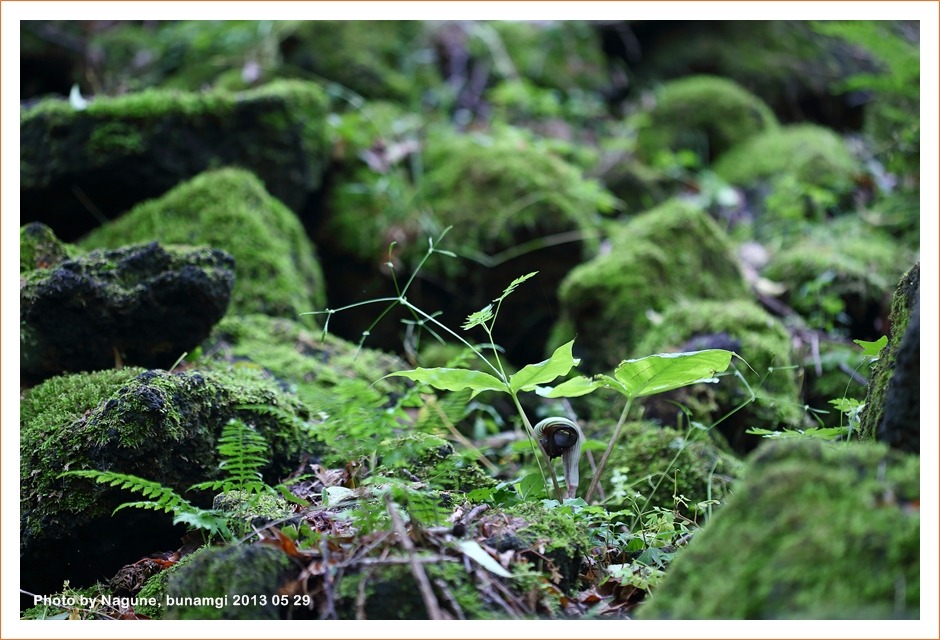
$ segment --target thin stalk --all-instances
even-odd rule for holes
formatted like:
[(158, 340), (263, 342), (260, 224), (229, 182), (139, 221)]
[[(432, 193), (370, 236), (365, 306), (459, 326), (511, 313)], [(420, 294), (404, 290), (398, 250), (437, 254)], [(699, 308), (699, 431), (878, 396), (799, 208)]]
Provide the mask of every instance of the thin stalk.
[[(550, 457), (543, 447), (524, 411), (515, 393), (512, 393), (511, 396), (517, 411), (521, 417), (528, 434), (532, 441), (534, 441), (548, 467), (549, 473), (557, 500), (563, 502), (563, 495), (557, 480)], [(541, 463), (538, 464), (541, 472)]]
[(632, 403), (632, 398), (628, 397), (613, 434), (605, 451), (599, 463), (595, 474), (585, 497), (585, 501), (590, 503), (600, 481), (601, 476), (606, 466), (608, 460), (616, 444)]

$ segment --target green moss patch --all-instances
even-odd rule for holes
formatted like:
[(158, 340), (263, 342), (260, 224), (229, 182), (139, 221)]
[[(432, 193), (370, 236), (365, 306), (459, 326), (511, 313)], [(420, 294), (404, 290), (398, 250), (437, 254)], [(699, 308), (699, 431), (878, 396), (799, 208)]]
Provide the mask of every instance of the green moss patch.
[(324, 296), (322, 275), (312, 246), (301, 224), (291, 211), (270, 195), (256, 177), (244, 170), (224, 169), (205, 173), (175, 188), (160, 198), (140, 204), (122, 217), (95, 231), (80, 243), (85, 248), (116, 247), (135, 242), (155, 240), (166, 243), (207, 245), (225, 250), (235, 258), (236, 283), (230, 306), (231, 313), (260, 313), (293, 317), (321, 306)]
[(657, 93), (655, 105), (642, 120), (637, 139), (638, 154), (648, 162), (653, 163), (661, 151), (694, 150), (705, 164), (739, 143), (765, 131), (776, 130), (777, 119), (765, 103), (732, 80), (711, 76), (690, 76), (665, 83)]
[(767, 444), (755, 453), (727, 505), (718, 511), (685, 551), (679, 553), (659, 589), (637, 615), (646, 619), (893, 618), (919, 618), (920, 591), (920, 521), (918, 509), (911, 503), (919, 498), (919, 458), (892, 453), (883, 445), (833, 445), (808, 440)]

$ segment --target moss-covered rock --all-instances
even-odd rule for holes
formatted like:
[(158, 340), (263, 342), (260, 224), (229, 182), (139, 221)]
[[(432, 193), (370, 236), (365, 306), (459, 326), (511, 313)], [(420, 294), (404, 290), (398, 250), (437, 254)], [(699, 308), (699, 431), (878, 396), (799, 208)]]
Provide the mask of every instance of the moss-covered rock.
[(159, 196), (179, 183), (209, 168), (233, 164), (252, 170), (263, 180), (267, 189), (294, 211), (301, 210), (312, 192), (319, 188), (328, 158), (325, 122), (326, 97), (314, 83), (278, 82), (239, 95), (222, 92), (204, 94), (149, 90), (114, 98), (96, 97), (85, 110), (75, 110), (66, 101), (47, 100), (21, 112), (21, 193), (22, 221), (43, 221), (70, 242), (95, 226), (95, 218), (88, 210), (113, 219), (138, 202)]
[(290, 557), (279, 548), (262, 544), (238, 545), (208, 549), (169, 577), (166, 588), (166, 606), (165, 619), (186, 620), (276, 620), (284, 618), (290, 607), (277, 605), (271, 597), (277, 594), (285, 579), (296, 566), (292, 564)]
[(844, 217), (816, 227), (778, 252), (762, 271), (762, 276), (788, 285), (782, 297), (784, 302), (801, 314), (810, 326), (840, 333), (855, 339), (875, 340), (884, 333), (883, 319), (887, 314), (892, 287), (902, 274), (905, 267), (911, 263), (912, 257), (898, 242), (867, 224), (849, 217)]
[(385, 472), (396, 474), (398, 470), (404, 470), (408, 477), (420, 479), (436, 490), (453, 491), (465, 494), (478, 488), (490, 488), (496, 485), (496, 480), (485, 473), (479, 465), (457, 454), (453, 446), (445, 439), (428, 433), (412, 432), (380, 443), (377, 448), (377, 452), (382, 452), (382, 467), (378, 471), (379, 475)]
[(121, 217), (96, 230), (81, 241), (84, 248), (117, 247), (133, 242), (157, 240), (166, 243), (206, 245), (225, 250), (235, 258), (236, 281), (230, 306), (232, 313), (265, 313), (270, 315), (293, 317), (321, 306), (324, 299), (323, 277), (312, 245), (295, 215), (266, 191), (261, 182), (251, 173), (237, 169), (223, 169), (204, 173), (176, 187), (158, 199), (142, 203)]
[[(864, 439), (877, 439), (905, 451), (918, 453), (920, 436), (919, 403), (919, 327), (919, 302), (920, 266), (919, 261), (900, 280), (891, 303), (889, 341), (887, 346), (883, 348), (873, 369), (865, 398), (865, 408), (861, 416), (860, 437)], [(897, 395), (896, 401), (892, 402), (892, 395)], [(908, 397), (903, 397), (905, 386)]]
[(635, 357), (670, 351), (693, 351), (708, 348), (725, 348), (741, 355), (750, 367), (740, 364), (735, 365), (756, 395), (754, 402), (749, 404), (751, 392), (736, 376), (723, 376), (717, 384), (697, 385), (644, 399), (645, 416), (657, 419), (668, 425), (675, 424), (680, 411), (675, 403), (688, 407), (692, 412), (692, 419), (705, 424), (711, 424), (738, 408), (743, 407), (722, 421), (719, 428), (736, 450), (749, 450), (758, 444), (757, 439), (744, 433), (750, 426), (770, 429), (799, 426), (803, 414), (789, 334), (783, 324), (754, 303), (743, 299), (720, 301), (689, 301), (677, 304), (666, 310), (657, 324), (649, 330), (635, 348)]
[[(597, 211), (609, 209), (615, 201), (596, 181), (586, 179), (581, 171), (547, 150), (544, 145), (517, 129), (501, 126), (488, 133), (461, 134), (440, 129), (429, 134), (421, 156), (422, 175), (412, 180), (400, 166), (384, 171), (360, 165), (343, 184), (337, 184), (330, 198), (330, 219), (320, 244), (326, 250), (339, 251), (323, 262), (330, 281), (336, 275), (336, 304), (345, 304), (359, 300), (343, 297), (376, 285), (375, 272), (388, 261), (389, 242), (396, 241), (392, 262), (401, 274), (426, 254), (429, 237), (436, 238), (445, 227), (452, 227), (441, 248), (457, 253), (461, 259), (434, 256), (424, 265), (421, 285), (408, 294), (422, 309), (441, 310), (453, 325), (488, 303), (527, 268), (537, 263), (539, 288), (522, 287), (505, 301), (502, 313), (517, 319), (515, 326), (497, 326), (498, 341), (519, 361), (537, 361), (557, 308), (551, 294), (564, 275), (597, 245), (593, 226)], [(378, 343), (385, 348), (395, 348), (401, 341), (395, 326), (395, 334)], [(357, 272), (347, 266), (351, 256), (368, 266)], [(459, 282), (459, 292), (453, 288), (452, 282)], [(380, 326), (372, 333), (379, 339)], [(354, 326), (370, 323), (356, 320)]]
[(559, 293), (562, 309), (562, 323), (568, 323), (578, 338), (575, 348), (584, 359), (582, 366), (588, 370), (611, 369), (633, 352), (631, 345), (636, 344), (651, 326), (650, 313), (661, 313), (677, 301), (688, 298), (725, 300), (743, 297), (746, 292), (744, 281), (726, 235), (706, 213), (692, 204), (677, 200), (671, 200), (633, 219), (611, 234), (611, 251), (574, 268), (560, 285)]
[(893, 453), (884, 445), (836, 445), (805, 440), (766, 444), (753, 455), (733, 495), (686, 548), (678, 554), (660, 587), (638, 612), (638, 618), (708, 619), (801, 618), (919, 618), (920, 586), (920, 517), (915, 505), (919, 497), (919, 458)]
[(657, 92), (655, 106), (641, 118), (637, 138), (637, 154), (648, 163), (655, 163), (658, 153), (665, 151), (671, 152), (687, 149), (694, 150), (704, 164), (708, 164), (714, 159), (739, 143), (760, 133), (778, 128), (776, 118), (765, 103), (732, 80), (713, 76), (690, 76), (665, 83)]
[(45, 269), (53, 267), (63, 261), (77, 257), (80, 252), (77, 247), (63, 242), (57, 238), (51, 228), (41, 223), (35, 222), (20, 227), (20, 275), (38, 269)]
[[(683, 432), (669, 426), (661, 426), (649, 421), (635, 422), (629, 421), (624, 424), (619, 444), (613, 451), (601, 480), (601, 486), (605, 489), (608, 500), (618, 499), (625, 507), (647, 511), (657, 506), (668, 511), (676, 510), (686, 517), (700, 519), (706, 509), (697, 505), (708, 500), (724, 501), (731, 492), (733, 483), (741, 474), (742, 464), (736, 457), (725, 450), (726, 446), (704, 430), (694, 429)], [(598, 439), (609, 438), (614, 426), (614, 420), (595, 421), (585, 427)]]
[[(25, 573), (41, 587), (37, 593), (51, 592), (67, 575), (77, 583), (115, 572), (119, 567), (157, 549), (178, 545), (166, 514), (133, 509), (123, 510), (112, 519), (112, 509), (136, 496), (76, 477), (57, 477), (64, 470), (92, 469), (130, 474), (161, 483), (184, 495), (190, 484), (220, 477), (216, 438), (230, 418), (237, 417), (254, 425), (270, 445), (265, 479), (272, 484), (295, 468), (303, 453), (315, 448), (302, 421), (310, 419), (306, 408), (253, 371), (168, 373), (160, 371), (123, 370), (55, 377), (25, 393), (21, 405), (21, 557)], [(276, 412), (260, 412), (251, 405), (275, 406)], [(114, 536), (114, 530), (136, 532), (132, 536)]]
[(769, 236), (778, 224), (804, 219), (822, 220), (827, 212), (841, 202), (846, 202), (854, 187), (854, 178), (860, 173), (860, 165), (842, 138), (831, 130), (811, 124), (799, 124), (764, 131), (734, 146), (716, 160), (714, 170), (723, 179), (735, 185), (748, 188), (758, 195), (754, 199), (761, 216), (759, 230), (765, 226), (768, 230), (764, 235)]
[(108, 251), (100, 250), (44, 268), (21, 274), (20, 300), (21, 310), (21, 371), (28, 376), (46, 377), (64, 372), (105, 369), (121, 362), (148, 367), (170, 367), (179, 356), (199, 344), (226, 311), (234, 283), (234, 265), (231, 256), (216, 249), (170, 246), (165, 248), (153, 242)]

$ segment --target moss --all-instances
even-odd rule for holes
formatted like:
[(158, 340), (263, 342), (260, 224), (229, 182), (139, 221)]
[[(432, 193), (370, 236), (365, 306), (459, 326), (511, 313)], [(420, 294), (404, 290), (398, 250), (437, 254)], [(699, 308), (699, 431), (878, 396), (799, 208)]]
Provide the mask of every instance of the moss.
[[(479, 465), (456, 454), (453, 446), (445, 439), (435, 435), (417, 432), (412, 432), (380, 443), (375, 450), (382, 453), (382, 466), (390, 470), (403, 469), (435, 489), (465, 493), (480, 488), (493, 488), (496, 484), (495, 479), (485, 473)], [(384, 471), (380, 469), (376, 472), (381, 475)]]
[(701, 298), (725, 300), (743, 297), (746, 292), (745, 284), (727, 238), (714, 221), (704, 212), (691, 204), (677, 200), (671, 200), (635, 218), (611, 235), (611, 251), (578, 266), (566, 276), (559, 289), (563, 315), (561, 320), (570, 324), (578, 338), (576, 349), (585, 359), (583, 366), (589, 370), (611, 369), (631, 353), (629, 345), (637, 343), (651, 326), (650, 312), (660, 313), (678, 300), (689, 298)]
[(293, 316), (320, 307), (324, 298), (323, 280), (313, 247), (296, 217), (281, 203), (269, 195), (260, 181), (247, 171), (233, 169), (223, 169), (204, 173), (175, 188), (160, 198), (140, 204), (125, 215), (90, 234), (80, 243), (84, 248), (115, 247), (138, 241), (158, 240), (163, 243), (202, 244), (226, 250), (235, 258), (236, 281), (229, 312)]
[[(648, 331), (637, 345), (633, 355), (637, 357), (673, 350), (695, 350), (715, 346), (737, 352), (748, 364), (733, 363), (757, 396), (756, 400), (723, 421), (719, 427), (736, 449), (749, 449), (757, 443), (756, 437), (743, 434), (747, 428), (756, 426), (769, 429), (800, 426), (803, 415), (789, 334), (781, 322), (751, 301), (741, 299), (720, 301), (689, 301), (675, 305), (664, 312), (659, 323)], [(673, 403), (689, 404), (693, 410), (692, 419), (709, 425), (750, 400), (750, 390), (735, 377), (729, 375), (721, 378), (717, 385), (705, 385), (701, 392), (711, 397), (708, 405), (694, 404), (698, 386), (646, 399), (647, 416), (656, 416), (667, 424), (674, 424), (678, 411)], [(689, 341), (704, 338), (717, 343), (689, 346)]]
[(894, 240), (869, 225), (852, 218), (841, 218), (817, 227), (777, 253), (762, 272), (763, 277), (786, 284), (788, 289), (782, 300), (804, 317), (812, 327), (841, 333), (853, 338), (876, 340), (885, 328), (878, 326), (885, 314), (889, 291), (914, 258)]
[(163, 619), (167, 610), (164, 605), (167, 585), (171, 577), (210, 548), (202, 547), (185, 556), (171, 566), (148, 579), (138, 594), (139, 599), (155, 599), (159, 604), (153, 607), (146, 605), (137, 607), (135, 611), (137, 614), (144, 615), (152, 619)]
[(884, 445), (832, 445), (810, 440), (766, 444), (755, 453), (729, 501), (675, 559), (659, 589), (638, 612), (638, 618), (712, 619), (835, 618), (862, 611), (865, 617), (919, 617), (920, 583), (920, 517), (910, 502), (919, 500), (919, 458), (892, 453)]
[[(669, 511), (677, 510), (688, 518), (701, 518), (701, 512), (695, 505), (706, 500), (725, 501), (732, 491), (733, 483), (741, 475), (742, 463), (706, 432), (694, 429), (684, 433), (674, 428), (658, 426), (649, 421), (625, 423), (620, 438), (620, 444), (614, 449), (601, 481), (610, 499), (615, 490), (622, 491), (624, 507), (642, 509), (644, 513), (657, 506)], [(615, 422), (608, 420), (586, 425), (589, 430), (602, 432), (609, 438)], [(675, 501), (681, 497), (685, 504)]]
[(852, 180), (860, 168), (843, 140), (833, 131), (816, 125), (802, 124), (765, 131), (738, 144), (718, 158), (714, 166), (715, 172), (724, 179), (736, 185), (747, 186), (785, 174), (791, 174), (802, 183), (826, 188), (840, 194), (850, 191), (853, 185)]
[(213, 508), (225, 513), (228, 522), (233, 533), (237, 537), (250, 536), (258, 522), (265, 524), (276, 521), (281, 522), (292, 516), (293, 510), (285, 499), (266, 493), (254, 494), (239, 490), (233, 490), (216, 496), (213, 501)]
[(651, 163), (655, 162), (658, 153), (664, 151), (695, 150), (705, 165), (737, 144), (762, 132), (776, 130), (778, 121), (766, 104), (732, 80), (711, 76), (691, 76), (666, 82), (657, 92), (655, 106), (646, 114), (637, 136), (637, 150), (640, 157)]
[(80, 252), (77, 247), (60, 241), (49, 227), (40, 223), (31, 223), (20, 227), (20, 275), (39, 269), (50, 268), (65, 260), (77, 257)]
[(868, 440), (874, 440), (884, 416), (887, 393), (890, 381), (894, 374), (897, 355), (913, 310), (919, 299), (920, 263), (918, 262), (900, 279), (891, 301), (889, 320), (889, 342), (879, 355), (879, 359), (872, 370), (870, 380), (865, 397), (865, 408), (861, 415), (860, 438)]
[(40, 220), (50, 225), (61, 238), (71, 241), (92, 227), (95, 219), (87, 214), (90, 207), (111, 220), (141, 201), (158, 196), (206, 169), (228, 165), (248, 168), (261, 178), (267, 190), (296, 212), (303, 208), (310, 194), (320, 186), (328, 155), (325, 121), (326, 96), (316, 84), (300, 82), (277, 82), (243, 93), (187, 93), (153, 89), (118, 97), (97, 97), (85, 110), (77, 111), (64, 101), (45, 100), (21, 112), (21, 174), (24, 221)]
[(57, 478), (62, 469), (99, 469), (131, 474), (161, 483), (181, 493), (196, 481), (218, 477), (218, 455), (215, 449), (216, 437), (227, 420), (236, 416), (255, 425), (271, 446), (271, 458), (266, 471), (269, 481), (289, 471), (311, 444), (298, 420), (288, 423), (243, 405), (274, 406), (287, 416), (308, 417), (304, 407), (252, 371), (170, 374), (163, 372), (126, 370), (53, 378), (24, 394), (21, 417), (21, 492), (23, 523), (21, 544), (28, 547), (38, 538), (61, 536), (97, 518), (107, 517), (125, 495), (75, 478)]
[[(165, 618), (181, 620), (276, 620), (285, 617), (287, 607), (276, 606), (271, 600), (292, 568), (290, 557), (278, 548), (266, 545), (234, 545), (229, 547), (209, 549), (169, 577), (165, 595), (174, 603), (167, 607)], [(178, 598), (212, 599), (210, 603), (194, 605), (176, 604)]]

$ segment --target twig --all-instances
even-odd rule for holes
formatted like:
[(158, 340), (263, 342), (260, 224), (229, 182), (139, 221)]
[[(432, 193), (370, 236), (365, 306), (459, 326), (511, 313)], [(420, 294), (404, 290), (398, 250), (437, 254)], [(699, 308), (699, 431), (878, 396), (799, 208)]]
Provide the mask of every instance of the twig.
[(457, 619), (466, 619), (462, 609), (450, 590), (444, 580), (440, 578), (436, 578), (434, 581), (435, 585), (442, 594), (453, 612), (456, 614)]
[(324, 570), (323, 575), (323, 583), (326, 600), (326, 609), (321, 615), (321, 619), (338, 619), (337, 613), (335, 607), (332, 584), (332, 578), (329, 565), (329, 554), (327, 542), (327, 536), (321, 537), (321, 551)]
[(402, 546), (409, 556), (412, 573), (416, 581), (430, 619), (435, 620), (440, 620), (444, 619), (426, 572), (416, 557), (414, 544), (408, 536), (403, 523), (394, 504), (390, 495), (386, 495), (385, 498), (387, 510), (389, 514), (394, 528), (400, 540)]

